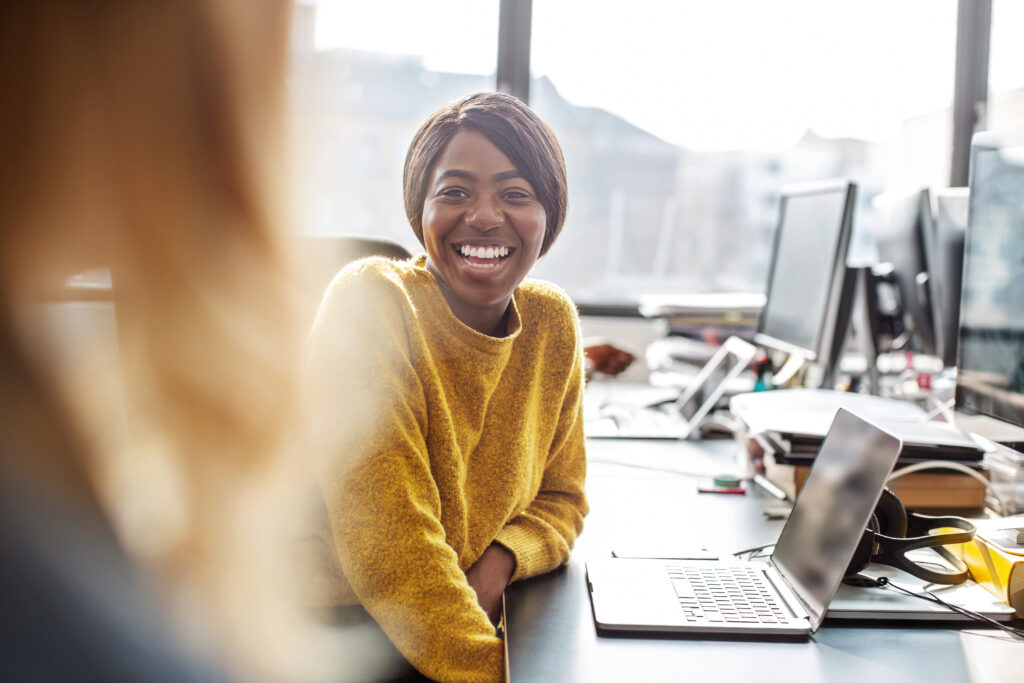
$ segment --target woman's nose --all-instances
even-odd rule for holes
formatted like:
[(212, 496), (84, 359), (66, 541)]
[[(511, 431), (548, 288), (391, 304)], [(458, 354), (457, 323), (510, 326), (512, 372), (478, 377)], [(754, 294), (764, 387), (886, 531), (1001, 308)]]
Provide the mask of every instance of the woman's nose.
[(471, 227), (480, 231), (488, 231), (502, 224), (504, 220), (503, 214), (493, 200), (489, 198), (479, 198), (468, 210), (465, 217), (466, 223)]

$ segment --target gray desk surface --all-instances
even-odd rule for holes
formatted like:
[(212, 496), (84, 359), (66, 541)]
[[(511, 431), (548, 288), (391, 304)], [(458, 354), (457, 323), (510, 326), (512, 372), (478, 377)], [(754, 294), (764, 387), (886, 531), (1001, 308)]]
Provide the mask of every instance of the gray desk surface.
[(679, 442), (591, 441), (588, 445), (588, 495), (592, 509), (568, 566), (547, 575), (514, 584), (506, 592), (506, 641), (511, 682), (573, 683), (670, 681), (825, 682), (993, 682), (1024, 681), (1024, 642), (1011, 640), (995, 630), (865, 624), (855, 626), (826, 624), (806, 642), (718, 640), (691, 637), (601, 636), (595, 630), (585, 576), (585, 558), (605, 555), (624, 544), (644, 546), (666, 536), (676, 538), (681, 548), (707, 547), (725, 555), (741, 549), (774, 542), (783, 523), (764, 521), (763, 510), (781, 503), (755, 487), (744, 496), (696, 493), (697, 481), (728, 469), (738, 446), (734, 441)]

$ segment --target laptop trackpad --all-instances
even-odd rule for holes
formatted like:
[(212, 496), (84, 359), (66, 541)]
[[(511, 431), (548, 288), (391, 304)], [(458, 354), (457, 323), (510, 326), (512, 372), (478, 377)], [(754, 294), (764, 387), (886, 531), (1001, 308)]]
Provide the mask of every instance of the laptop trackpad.
[(612, 558), (587, 562), (588, 581), (596, 621), (599, 626), (618, 629), (627, 628), (637, 629), (640, 624), (646, 625), (644, 630), (657, 630), (659, 626), (670, 627), (685, 623), (672, 583), (668, 575), (663, 561), (638, 559)]

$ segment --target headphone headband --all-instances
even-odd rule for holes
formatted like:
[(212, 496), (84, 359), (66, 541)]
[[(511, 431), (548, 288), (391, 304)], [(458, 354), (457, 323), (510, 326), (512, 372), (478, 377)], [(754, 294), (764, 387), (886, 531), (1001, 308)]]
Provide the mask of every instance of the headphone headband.
[[(863, 536), (847, 571), (848, 577), (856, 574), (870, 562), (885, 564), (900, 569), (931, 583), (949, 585), (961, 583), (968, 578), (967, 565), (947, 549), (946, 545), (964, 543), (974, 538), (976, 530), (974, 525), (966, 519), (955, 516), (934, 516), (919, 514), (905, 509), (895, 494), (890, 489), (884, 489), (871, 521)], [(949, 569), (937, 564), (932, 568), (909, 559), (906, 555), (914, 550), (931, 547), (950, 565)], [(959, 531), (945, 532), (939, 530), (951, 527)]]
[[(965, 519), (953, 516), (931, 516), (908, 512), (908, 535), (904, 537), (897, 537), (876, 533), (875, 538), (878, 550), (869, 560), (896, 567), (931, 583), (951, 585), (961, 583), (968, 579), (968, 569), (961, 559), (952, 554), (945, 546), (967, 542), (973, 539), (976, 531), (975, 526)], [(917, 549), (931, 547), (951, 565), (951, 569), (931, 569), (915, 562), (906, 557), (907, 553)], [(955, 532), (940, 532), (939, 529), (951, 527), (962, 530)]]

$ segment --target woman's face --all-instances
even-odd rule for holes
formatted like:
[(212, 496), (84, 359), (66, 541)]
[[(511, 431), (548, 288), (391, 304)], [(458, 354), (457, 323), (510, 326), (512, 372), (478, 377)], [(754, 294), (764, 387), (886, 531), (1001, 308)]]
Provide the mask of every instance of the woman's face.
[(428, 256), (427, 267), (439, 281), (448, 303), (457, 317), (471, 327), (485, 334), (500, 334), (502, 320), (514, 290), (538, 260), (544, 237), (546, 214), (532, 187), (504, 154), (480, 132), (470, 129), (457, 132), (438, 157), (430, 172), (422, 219), (424, 245)]

